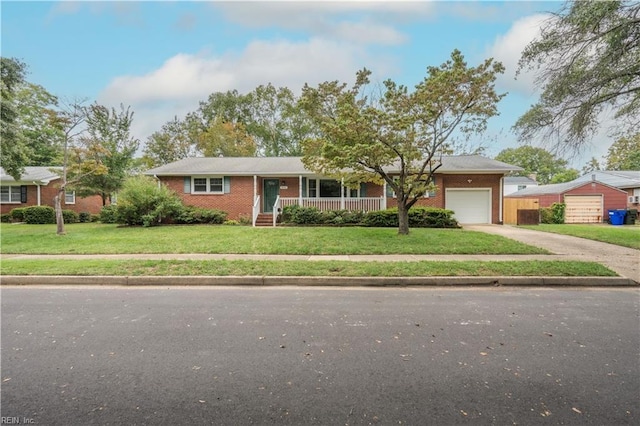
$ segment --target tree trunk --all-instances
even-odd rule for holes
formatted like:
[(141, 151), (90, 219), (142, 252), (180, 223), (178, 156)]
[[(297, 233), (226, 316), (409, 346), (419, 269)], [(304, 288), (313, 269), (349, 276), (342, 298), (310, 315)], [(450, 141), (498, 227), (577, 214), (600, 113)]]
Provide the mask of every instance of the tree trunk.
[(54, 198), (55, 209), (57, 229), (57, 235), (65, 235), (64, 222), (61, 204), (61, 194), (64, 195), (64, 189), (60, 189), (57, 194)]
[(399, 222), (398, 235), (409, 235), (409, 228), (408, 209), (405, 203), (399, 199), (398, 206), (398, 218)]

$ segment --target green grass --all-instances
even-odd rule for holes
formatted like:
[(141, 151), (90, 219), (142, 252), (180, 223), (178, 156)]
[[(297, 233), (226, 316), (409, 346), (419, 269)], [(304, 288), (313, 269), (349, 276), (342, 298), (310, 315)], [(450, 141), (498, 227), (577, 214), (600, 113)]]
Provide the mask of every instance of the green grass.
[(640, 226), (631, 225), (615, 226), (604, 224), (594, 224), (590, 225), (584, 224), (567, 224), (561, 225), (541, 224), (536, 226), (521, 226), (524, 228), (541, 231), (574, 236), (608, 243), (631, 248), (640, 249)]
[(312, 276), (371, 277), (442, 276), (617, 276), (614, 272), (599, 264), (591, 262), (567, 261), (509, 261), (487, 262), (480, 261), (420, 262), (359, 262), (337, 261), (257, 261), (235, 260), (199, 261), (191, 260), (54, 260), (44, 259), (30, 260), (9, 259), (1, 261), (0, 270), (1, 275), (73, 275), (88, 276), (97, 275), (120, 276)]
[(55, 234), (55, 225), (23, 225), (1, 224), (0, 229), (1, 253), (6, 254), (57, 254), (202, 253), (243, 254), (358, 255), (393, 254), (547, 254), (547, 251), (499, 236), (459, 229), (412, 229), (408, 236), (397, 235), (397, 229), (349, 227), (340, 228), (326, 227), (297, 227), (257, 228), (241, 226), (170, 226), (146, 228), (98, 224), (66, 224), (67, 235), (61, 236)]

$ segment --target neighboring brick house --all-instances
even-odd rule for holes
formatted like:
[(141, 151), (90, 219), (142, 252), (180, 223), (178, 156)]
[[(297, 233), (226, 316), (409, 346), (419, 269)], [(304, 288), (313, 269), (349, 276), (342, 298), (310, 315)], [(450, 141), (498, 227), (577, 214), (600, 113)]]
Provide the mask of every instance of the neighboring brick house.
[(578, 178), (576, 181), (587, 182), (593, 180), (595, 180), (616, 188), (626, 191), (627, 195), (627, 207), (633, 209), (640, 209), (640, 171), (593, 171)]
[[(336, 210), (341, 209), (366, 211), (386, 209), (397, 205), (394, 195), (386, 185), (364, 183), (355, 189), (346, 188), (340, 181), (315, 174), (304, 167), (300, 157), (214, 157), (208, 158), (187, 158), (150, 170), (144, 173), (153, 176), (180, 195), (186, 205), (219, 209), (227, 212), (230, 219), (249, 218), (255, 223), (260, 215), (270, 215), (288, 205), (315, 206), (322, 210)], [(425, 195), (416, 205), (452, 209), (459, 223), (502, 223), (503, 179), (504, 175), (522, 168), (475, 155), (444, 157), (435, 177), (436, 191)], [(395, 169), (389, 168), (388, 173), (394, 174)]]
[(599, 223), (608, 221), (608, 210), (625, 209), (627, 205), (627, 192), (596, 180), (575, 180), (570, 182), (530, 187), (506, 196), (509, 199), (522, 199), (535, 200), (539, 208), (549, 207), (554, 203), (566, 203), (565, 218), (565, 223)]
[[(0, 168), (0, 206), (2, 214), (8, 213), (15, 208), (33, 206), (49, 206), (54, 207), (54, 198), (57, 194), (60, 177), (55, 171), (55, 167), (27, 167), (19, 180), (7, 175), (4, 169)], [(62, 209), (69, 209), (78, 213), (85, 212), (93, 214), (99, 213), (102, 207), (102, 200), (101, 196), (77, 197), (74, 191), (66, 191), (62, 205)]]

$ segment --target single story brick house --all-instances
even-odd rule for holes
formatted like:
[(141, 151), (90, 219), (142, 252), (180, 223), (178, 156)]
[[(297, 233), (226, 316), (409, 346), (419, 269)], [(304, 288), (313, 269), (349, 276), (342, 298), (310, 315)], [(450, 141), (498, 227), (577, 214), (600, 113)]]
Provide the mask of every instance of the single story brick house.
[(627, 192), (592, 178), (586, 181), (576, 180), (564, 183), (530, 187), (505, 196), (506, 200), (517, 199), (524, 201), (530, 201), (536, 204), (538, 208), (550, 207), (554, 203), (566, 203), (565, 218), (565, 223), (600, 223), (608, 221), (608, 210), (623, 209), (627, 208)]
[[(54, 207), (54, 198), (57, 194), (60, 177), (55, 171), (57, 167), (26, 167), (20, 179), (16, 180), (6, 173), (4, 169), (0, 168), (0, 206), (2, 214), (8, 213), (15, 208), (34, 206), (49, 206)], [(102, 207), (102, 200), (101, 196), (81, 197), (76, 197), (75, 191), (66, 191), (62, 204), (62, 208), (72, 210), (78, 213), (85, 212), (98, 215)]]
[(627, 208), (638, 209), (640, 208), (640, 171), (593, 171), (578, 178), (576, 181), (588, 182), (595, 179), (595, 180), (616, 188), (621, 189), (627, 192)]
[[(346, 188), (341, 181), (319, 175), (305, 168), (300, 157), (218, 157), (214, 158), (187, 158), (149, 170), (145, 174), (154, 177), (181, 196), (185, 204), (200, 207), (219, 209), (228, 212), (230, 220), (245, 217), (251, 219), (254, 225), (260, 220), (275, 221), (276, 213), (282, 208), (289, 205), (314, 206), (322, 210), (336, 210), (341, 209), (366, 211), (387, 209), (397, 205), (394, 195), (386, 185), (364, 183), (355, 189)], [(452, 209), (459, 223), (502, 223), (503, 182), (504, 176), (512, 171), (523, 170), (518, 167), (476, 155), (444, 157), (435, 177), (436, 191), (425, 195), (417, 205)], [(390, 167), (389, 171), (392, 175), (394, 170)]]

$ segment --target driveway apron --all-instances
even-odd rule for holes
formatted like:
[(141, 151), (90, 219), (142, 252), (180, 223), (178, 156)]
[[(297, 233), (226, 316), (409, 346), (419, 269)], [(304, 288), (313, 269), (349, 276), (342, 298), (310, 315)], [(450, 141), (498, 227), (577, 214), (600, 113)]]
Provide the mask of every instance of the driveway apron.
[(531, 245), (545, 249), (556, 255), (565, 255), (568, 260), (594, 261), (603, 264), (622, 276), (640, 283), (640, 251), (633, 249), (577, 237), (570, 236), (519, 228), (507, 225), (465, 225), (463, 229), (495, 234)]

